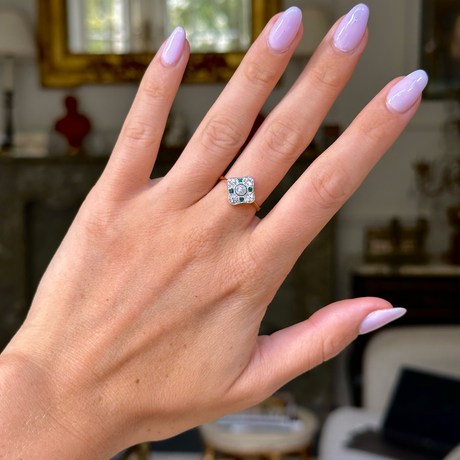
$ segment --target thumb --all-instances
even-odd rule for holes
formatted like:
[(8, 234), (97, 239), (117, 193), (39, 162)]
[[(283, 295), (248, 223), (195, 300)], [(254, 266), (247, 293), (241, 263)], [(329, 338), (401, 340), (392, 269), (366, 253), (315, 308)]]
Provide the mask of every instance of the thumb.
[(360, 334), (366, 333), (376, 329), (402, 316), (407, 312), (404, 308), (393, 308), (387, 301), (376, 298), (360, 298), (336, 302), (316, 312), (307, 320), (277, 332), (269, 336), (260, 336), (258, 340), (249, 364), (236, 382), (233, 388), (242, 400), (251, 399), (263, 400), (286, 383), (301, 374), (336, 355), (341, 351)]

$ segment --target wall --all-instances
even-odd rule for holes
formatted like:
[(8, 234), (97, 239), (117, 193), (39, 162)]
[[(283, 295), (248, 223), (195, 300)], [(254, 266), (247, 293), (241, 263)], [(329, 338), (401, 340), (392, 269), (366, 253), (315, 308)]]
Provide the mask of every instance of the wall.
[[(113, 133), (118, 132), (128, 112), (137, 89), (137, 85), (128, 84), (118, 85), (88, 85), (73, 89), (44, 89), (40, 86), (38, 65), (32, 62), (17, 64), (16, 82), (15, 120), (18, 131), (31, 131), (50, 130), (55, 122), (63, 113), (63, 98), (69, 93), (76, 95), (80, 102), (81, 111), (89, 116), (93, 123), (94, 130)], [(210, 85), (183, 85), (178, 92), (174, 107), (184, 115), (190, 127), (194, 129), (223, 89), (224, 85), (220, 84)], [(36, 27), (37, 8), (37, 0), (0, 0), (0, 7), (6, 7), (13, 6), (21, 9), (29, 19), (30, 23)], [(282, 85), (276, 88), (267, 105), (268, 110), (275, 106), (285, 93), (296, 76), (298, 71), (298, 66), (294, 65), (288, 70)]]

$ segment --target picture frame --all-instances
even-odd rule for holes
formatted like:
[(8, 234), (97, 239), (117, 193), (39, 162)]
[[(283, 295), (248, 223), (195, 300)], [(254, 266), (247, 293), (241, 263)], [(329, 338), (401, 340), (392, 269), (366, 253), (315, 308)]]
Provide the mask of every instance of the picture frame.
[[(139, 83), (155, 53), (119, 54), (72, 54), (69, 49), (68, 38), (66, 0), (37, 0), (39, 21), (38, 34), (40, 57), (41, 82), (43, 87), (73, 87), (85, 84), (114, 83)], [(245, 55), (245, 52), (230, 52), (226, 53), (192, 53), (183, 78), (183, 83), (217, 83), (228, 82)], [(256, 39), (265, 26), (269, 19), (281, 10), (281, 0), (251, 0), (252, 42)]]
[(421, 67), (427, 71), (430, 79), (423, 96), (429, 99), (460, 98), (460, 0), (423, 0), (421, 28)]

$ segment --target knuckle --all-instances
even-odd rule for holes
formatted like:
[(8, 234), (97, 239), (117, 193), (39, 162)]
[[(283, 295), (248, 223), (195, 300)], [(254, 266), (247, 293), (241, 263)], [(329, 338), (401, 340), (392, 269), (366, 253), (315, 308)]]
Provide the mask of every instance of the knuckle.
[[(261, 285), (266, 285), (267, 279), (266, 266), (267, 268), (267, 260), (263, 255), (263, 251), (259, 251), (256, 245), (251, 244), (247, 244), (244, 251), (236, 258), (234, 266), (237, 267), (236, 273), (240, 277), (243, 286), (242, 291), (247, 291), (248, 295), (253, 295), (255, 289), (259, 290)], [(266, 290), (267, 295), (271, 295), (271, 289)], [(251, 272), (251, 277), (246, 276)]]
[(286, 160), (291, 161), (292, 157), (296, 155), (300, 147), (303, 143), (303, 136), (294, 128), (295, 124), (287, 121), (276, 120), (269, 124), (263, 138), (264, 140), (264, 147), (268, 152), (271, 159), (284, 162)]
[(219, 116), (220, 117), (211, 118), (204, 129), (202, 142), (205, 148), (216, 154), (224, 153), (223, 154), (233, 153), (241, 147), (244, 142), (245, 137), (241, 129), (237, 124), (229, 120), (228, 118)]
[(111, 206), (96, 204), (97, 205), (87, 206), (84, 203), (77, 216), (79, 223), (88, 237), (93, 238), (97, 241), (115, 241), (117, 238), (117, 225), (119, 216), (117, 211)]
[(349, 191), (348, 179), (346, 174), (342, 168), (335, 167), (315, 166), (310, 173), (310, 181), (314, 195), (313, 197), (319, 207), (327, 210), (334, 208), (344, 202), (348, 195)]
[(314, 66), (309, 72), (308, 75), (314, 87), (318, 88), (319, 90), (323, 91), (323, 90), (336, 92), (341, 88), (342, 84), (342, 78), (341, 74), (335, 66), (325, 65)]
[(347, 343), (347, 339), (344, 334), (339, 332), (340, 333), (322, 335), (322, 362), (325, 362), (331, 359), (339, 353), (344, 347)]
[(152, 125), (144, 121), (137, 118), (129, 121), (124, 128), (122, 137), (124, 146), (135, 149), (140, 148), (146, 148), (153, 147), (158, 140), (158, 136), (157, 129)]
[(368, 126), (362, 126), (358, 128), (358, 135), (359, 141), (361, 145), (374, 145), (379, 143), (383, 141), (385, 137), (384, 128), (380, 125), (372, 124)]
[(140, 90), (141, 90), (141, 96), (144, 95), (150, 99), (156, 99), (160, 101), (164, 101), (169, 99), (169, 92), (168, 85), (161, 79), (150, 78), (146, 77), (142, 82)]
[(331, 334), (324, 330), (317, 322), (314, 315), (308, 319), (309, 323), (313, 328), (315, 339), (312, 344), (312, 348), (311, 367), (313, 367), (329, 360), (338, 354), (351, 340), (347, 335), (347, 332), (339, 331)]
[(249, 62), (244, 68), (244, 74), (250, 83), (256, 86), (268, 87), (272, 85), (275, 79), (275, 75), (273, 71), (268, 69), (264, 68), (255, 62)]

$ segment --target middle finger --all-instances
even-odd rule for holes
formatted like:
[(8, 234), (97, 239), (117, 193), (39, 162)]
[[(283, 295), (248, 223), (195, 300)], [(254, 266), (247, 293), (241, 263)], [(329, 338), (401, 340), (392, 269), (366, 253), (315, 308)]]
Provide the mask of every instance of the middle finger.
[(187, 181), (187, 190), (179, 186), (174, 195), (183, 194), (182, 201), (190, 205), (201, 199), (215, 186), (217, 180), (231, 162), (246, 139), (261, 108), (285, 69), (302, 35), (301, 12), (298, 8), (293, 7), (272, 19), (247, 53), (231, 80), (201, 123), (175, 165), (165, 178), (169, 184), (182, 184)]
[(311, 142), (317, 130), (336, 99), (350, 78), (367, 43), (367, 24), (369, 11), (366, 5), (358, 4), (339, 23), (334, 26), (317, 49), (299, 78), (279, 105), (272, 111), (245, 150), (227, 173), (226, 177), (239, 177), (250, 175), (254, 177), (256, 200), (260, 206), (278, 184), (299, 156)]

